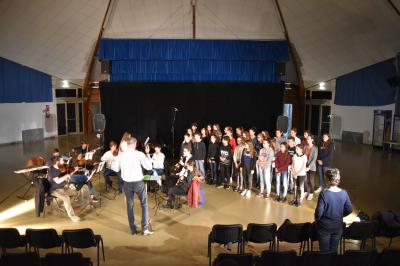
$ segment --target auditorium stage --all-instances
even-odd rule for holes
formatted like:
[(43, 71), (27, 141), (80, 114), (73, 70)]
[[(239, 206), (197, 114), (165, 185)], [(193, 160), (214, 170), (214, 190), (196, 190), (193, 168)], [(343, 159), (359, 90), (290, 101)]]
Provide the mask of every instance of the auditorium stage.
[[(155, 265), (159, 264), (180, 265), (207, 265), (207, 237), (214, 223), (231, 224), (238, 223), (246, 226), (249, 222), (262, 223), (276, 223), (280, 225), (287, 217), (294, 222), (312, 221), (316, 200), (304, 202), (303, 206), (297, 208), (289, 205), (255, 197), (245, 199), (236, 193), (207, 185), (203, 185), (205, 205), (191, 211), (190, 215), (179, 211), (162, 210), (154, 217), (154, 199), (149, 199), (149, 209), (154, 235), (145, 237), (129, 235), (124, 196), (120, 195), (114, 200), (103, 199), (99, 215), (89, 209), (82, 214), (83, 222), (73, 224), (65, 215), (61, 215), (55, 211), (44, 218), (34, 218), (33, 199), (25, 202), (13, 195), (0, 205), (0, 227), (17, 227), (22, 234), (26, 228), (56, 228), (60, 234), (63, 229), (91, 227), (94, 232), (103, 236), (107, 263), (101, 265)], [(334, 164), (342, 170), (343, 178), (342, 187), (348, 190), (356, 209), (361, 209), (370, 213), (379, 209), (399, 209), (400, 205), (396, 192), (400, 184), (400, 177), (399, 153), (388, 154), (368, 146), (337, 143)], [(0, 170), (0, 201), (18, 187), (24, 184), (24, 179), (12, 172), (23, 167), (28, 158), (34, 155), (48, 154), (52, 148), (59, 147), (61, 151), (69, 150), (79, 144), (81, 136), (76, 135), (72, 137), (60, 137), (29, 145), (16, 144), (0, 146), (1, 165)], [(135, 205), (136, 223), (140, 225), (140, 208), (137, 199)], [(104, 190), (104, 182), (102, 178), (100, 186), (95, 176), (94, 185), (98, 192)], [(82, 251), (96, 261), (95, 249)], [(282, 249), (298, 249), (298, 245), (283, 244)], [(254, 252), (259, 252), (265, 247), (252, 244)], [(388, 244), (384, 239), (378, 239), (378, 247)], [(223, 247), (216, 247), (213, 252), (223, 251)], [(393, 245), (399, 247), (400, 242), (397, 238)], [(16, 195), (21, 195), (25, 189), (21, 189)]]

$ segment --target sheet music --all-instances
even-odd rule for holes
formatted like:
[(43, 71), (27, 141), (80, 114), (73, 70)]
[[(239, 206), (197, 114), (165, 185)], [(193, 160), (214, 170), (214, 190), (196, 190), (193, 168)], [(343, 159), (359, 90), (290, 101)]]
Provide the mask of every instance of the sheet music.
[(92, 152), (88, 152), (86, 153), (85, 154), (85, 160), (92, 160), (93, 158), (94, 153)]

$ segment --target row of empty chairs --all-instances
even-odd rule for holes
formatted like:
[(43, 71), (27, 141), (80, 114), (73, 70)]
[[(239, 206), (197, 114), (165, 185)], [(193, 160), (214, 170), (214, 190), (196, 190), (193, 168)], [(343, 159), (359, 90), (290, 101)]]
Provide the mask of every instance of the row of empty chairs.
[(268, 250), (262, 252), (260, 256), (253, 256), (253, 254), (228, 254), (222, 253), (217, 256), (213, 263), (213, 266), (352, 266), (356, 265), (363, 266), (398, 266), (400, 262), (400, 249), (386, 248), (378, 254), (376, 250), (371, 250), (367, 251), (363, 250), (348, 250), (342, 255), (338, 255), (333, 252), (305, 251), (301, 256), (297, 256), (296, 251), (292, 250), (279, 252)]
[[(94, 234), (91, 228), (64, 230), (60, 236), (55, 229), (26, 229), (25, 235), (21, 235), (16, 228), (0, 228), (0, 246), (2, 250), (2, 258), (8, 254), (7, 250), (24, 247), (27, 254), (31, 254), (32, 249), (34, 254), (40, 255), (40, 250), (44, 249), (47, 250), (53, 248), (60, 248), (61, 253), (74, 254), (74, 249), (85, 249), (94, 247), (97, 248), (97, 265), (99, 265), (100, 248), (101, 246), (103, 261), (105, 261), (103, 240), (101, 235)], [(71, 255), (73, 259), (75, 255)]]
[[(228, 245), (229, 249), (232, 244), (237, 244), (237, 253), (241, 254), (245, 253), (245, 243), (250, 242), (262, 244), (263, 243), (267, 244), (266, 248), (272, 251), (279, 251), (279, 242), (297, 243), (300, 244), (299, 251), (299, 255), (306, 251), (314, 251), (314, 242), (318, 241), (315, 223), (293, 223), (287, 219), (278, 229), (275, 223), (267, 224), (259, 224), (251, 223), (247, 225), (247, 229), (243, 230), (242, 224), (220, 225), (214, 225), (208, 237), (208, 250), (209, 264), (211, 264), (212, 258), (212, 243), (216, 243), (222, 245)], [(360, 241), (360, 250), (365, 250), (367, 241), (371, 239), (371, 247), (373, 250), (376, 246), (375, 235), (377, 225), (375, 221), (354, 222), (347, 228), (345, 226), (340, 244), (340, 255), (346, 251), (346, 240), (356, 240)]]

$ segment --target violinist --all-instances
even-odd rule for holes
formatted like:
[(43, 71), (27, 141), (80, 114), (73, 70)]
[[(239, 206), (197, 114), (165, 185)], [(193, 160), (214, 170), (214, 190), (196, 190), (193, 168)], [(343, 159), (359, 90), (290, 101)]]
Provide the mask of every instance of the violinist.
[(125, 132), (122, 137), (120, 143), (119, 148), (119, 152), (125, 152), (123, 151), (127, 150), (128, 146), (127, 144), (128, 140), (130, 140), (132, 137), (131, 133), (127, 132)]
[(89, 144), (84, 140), (81, 141), (81, 146), (74, 148), (73, 151), (74, 152), (78, 155), (85, 155), (88, 151), (89, 153)]
[(80, 217), (76, 216), (72, 207), (70, 199), (70, 191), (66, 189), (67, 184), (71, 179), (71, 174), (66, 174), (62, 175), (61, 171), (60, 171), (62, 167), (64, 162), (62, 157), (57, 156), (52, 158), (52, 165), (49, 170), (48, 175), (48, 179), (50, 183), (50, 191), (49, 189), (50, 194), (59, 199), (63, 201), (65, 208), (70, 219), (74, 222), (80, 222)]
[(117, 176), (118, 178), (118, 189), (119, 193), (122, 193), (123, 183), (123, 181), (121, 177), (121, 173), (118, 168), (118, 166), (116, 160), (119, 151), (117, 146), (117, 142), (111, 141), (109, 145), (110, 149), (109, 151), (105, 152), (101, 158), (101, 161), (105, 162), (104, 178), (105, 180), (106, 186), (109, 188), (113, 188), (112, 185), (112, 181), (109, 176)]
[(60, 152), (58, 148), (54, 148), (52, 152), (52, 157), (61, 156)]
[[(64, 166), (64, 164), (61, 168), (61, 172), (64, 174), (69, 174), (71, 177), (69, 181), (75, 185), (77, 191), (78, 191), (85, 185), (87, 185), (90, 196), (91, 201), (94, 202), (98, 202), (98, 200), (95, 196), (95, 192), (91, 181), (87, 175), (84, 173), (88, 173), (87, 168), (89, 168), (89, 166), (93, 167), (93, 164), (87, 164), (88, 161), (84, 159), (83, 155), (81, 153), (77, 158), (73, 165), (73, 167), (69, 167), (68, 165)], [(65, 162), (64, 159), (63, 162)]]

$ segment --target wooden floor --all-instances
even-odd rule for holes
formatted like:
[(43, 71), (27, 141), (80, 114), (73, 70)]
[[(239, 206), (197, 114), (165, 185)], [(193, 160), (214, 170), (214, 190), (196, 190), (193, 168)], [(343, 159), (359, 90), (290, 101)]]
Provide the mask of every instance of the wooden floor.
[[(238, 223), (246, 226), (249, 222), (264, 223), (276, 222), (279, 226), (287, 217), (294, 222), (312, 221), (316, 200), (306, 201), (304, 205), (298, 208), (273, 201), (254, 197), (246, 199), (231, 191), (221, 190), (204, 184), (205, 205), (191, 211), (190, 215), (179, 211), (171, 212), (163, 209), (155, 217), (153, 212), (154, 200), (149, 200), (150, 215), (155, 234), (147, 237), (130, 235), (127, 220), (124, 195), (121, 195), (114, 200), (109, 200), (103, 197), (101, 208), (97, 216), (95, 211), (88, 209), (82, 213), (83, 222), (73, 223), (65, 216), (54, 211), (43, 218), (35, 218), (33, 211), (33, 200), (23, 201), (15, 196), (24, 193), (25, 187), (12, 194), (17, 188), (23, 186), (25, 181), (21, 176), (14, 174), (13, 170), (22, 168), (29, 157), (40, 154), (48, 154), (52, 148), (57, 147), (64, 151), (78, 145), (81, 136), (52, 138), (43, 142), (27, 145), (17, 144), (0, 146), (0, 227), (16, 227), (23, 233), (26, 228), (55, 228), (60, 232), (64, 229), (90, 227), (104, 238), (106, 254), (106, 265), (181, 265), (207, 265), (207, 237), (214, 223), (231, 224)], [(367, 146), (336, 143), (334, 165), (341, 169), (343, 178), (342, 187), (348, 190), (356, 210), (361, 209), (370, 214), (377, 210), (400, 210), (400, 198), (397, 193), (400, 183), (400, 156), (396, 153), (388, 154)], [(104, 191), (104, 180), (99, 184), (96, 176), (94, 184), (97, 191)], [(253, 245), (248, 248), (258, 254), (264, 247)], [(95, 260), (95, 249), (82, 252)], [(135, 205), (135, 216), (140, 219), (140, 207), (136, 200)], [(298, 249), (297, 245), (284, 244), (283, 249)], [(383, 239), (377, 239), (380, 248), (388, 243)], [(223, 247), (214, 247), (213, 254), (224, 251)], [(396, 240), (393, 245), (400, 246), (400, 241)], [(29, 194), (33, 196), (33, 189)], [(140, 225), (139, 219), (136, 224)]]

